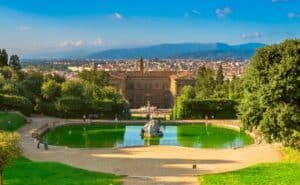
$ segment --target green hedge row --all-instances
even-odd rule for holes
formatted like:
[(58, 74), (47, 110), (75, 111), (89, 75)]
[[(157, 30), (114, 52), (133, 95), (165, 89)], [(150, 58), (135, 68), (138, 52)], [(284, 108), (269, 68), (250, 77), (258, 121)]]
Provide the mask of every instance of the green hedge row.
[(129, 107), (127, 102), (102, 101), (94, 101), (71, 96), (61, 97), (54, 103), (42, 101), (38, 101), (35, 107), (35, 111), (42, 114), (54, 116), (58, 117), (71, 118), (81, 118), (85, 114), (96, 114), (100, 118), (114, 119), (116, 115), (121, 119), (126, 119), (130, 118)]
[(21, 112), (26, 115), (30, 115), (31, 114), (33, 110), (33, 106), (31, 102), (26, 98), (21, 96), (17, 96), (11, 95), (0, 94), (0, 109), (3, 110), (16, 110)]
[(235, 101), (231, 100), (208, 100), (188, 99), (182, 100), (178, 99), (176, 103), (175, 107), (173, 111), (173, 117), (176, 119), (204, 119), (206, 116), (210, 118), (214, 117), (216, 119), (233, 119), (237, 118), (236, 106), (239, 104)]

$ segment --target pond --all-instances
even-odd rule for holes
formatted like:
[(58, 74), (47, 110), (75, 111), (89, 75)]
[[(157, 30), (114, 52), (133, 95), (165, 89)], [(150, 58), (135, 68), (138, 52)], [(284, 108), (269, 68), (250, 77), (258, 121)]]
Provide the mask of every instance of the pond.
[(242, 147), (253, 143), (253, 140), (250, 136), (243, 132), (239, 132), (229, 129), (214, 126), (207, 124), (191, 124), (169, 125), (162, 125), (161, 129), (164, 135), (162, 137), (150, 138), (152, 139), (140, 137), (140, 132), (144, 125), (112, 124), (93, 124), (91, 125), (73, 125), (58, 127), (51, 130), (44, 134), (43, 139), (48, 141), (49, 145), (67, 146), (73, 148), (104, 148), (119, 147), (142, 146), (157, 145), (180, 146), (198, 148), (221, 148)]

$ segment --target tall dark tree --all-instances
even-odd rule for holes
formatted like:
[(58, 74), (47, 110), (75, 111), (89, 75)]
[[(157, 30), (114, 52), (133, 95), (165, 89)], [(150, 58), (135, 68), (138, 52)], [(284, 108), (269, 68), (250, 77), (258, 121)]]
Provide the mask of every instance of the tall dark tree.
[(203, 66), (198, 69), (196, 79), (196, 94), (198, 98), (204, 99), (208, 98), (213, 94), (215, 87), (214, 73), (213, 70), (204, 66)]
[(250, 129), (255, 128), (261, 131), (268, 142), (278, 141), (287, 146), (291, 146), (300, 149), (300, 40), (288, 40), (278, 45), (273, 45), (259, 49), (251, 60), (250, 65), (243, 80), (244, 85), (243, 86), (244, 91), (239, 108), (240, 118), (245, 128)]
[(217, 71), (216, 82), (217, 85), (222, 85), (224, 82), (224, 77), (223, 72), (222, 65), (220, 64)]
[(8, 57), (7, 53), (5, 49), (1, 50), (0, 48), (0, 67), (7, 66), (8, 64)]
[(10, 57), (9, 64), (12, 68), (16, 70), (20, 70), (21, 69), (21, 65), (20, 60), (18, 56), (19, 55), (13, 55)]

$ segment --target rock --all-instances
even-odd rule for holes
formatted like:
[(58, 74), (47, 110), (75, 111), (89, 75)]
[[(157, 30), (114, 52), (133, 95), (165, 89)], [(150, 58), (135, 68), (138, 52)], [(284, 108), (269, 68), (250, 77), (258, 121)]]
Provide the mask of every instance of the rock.
[(141, 136), (146, 137), (159, 137), (163, 136), (162, 130), (161, 132), (160, 129), (160, 121), (156, 120), (151, 120), (145, 124), (143, 129), (141, 131)]

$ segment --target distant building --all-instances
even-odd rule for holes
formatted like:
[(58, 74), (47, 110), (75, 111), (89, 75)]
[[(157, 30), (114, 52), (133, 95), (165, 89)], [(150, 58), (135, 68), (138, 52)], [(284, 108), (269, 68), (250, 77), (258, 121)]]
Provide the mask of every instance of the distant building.
[(149, 71), (145, 70), (144, 66), (144, 62), (142, 58), (136, 63), (137, 71), (110, 71), (110, 84), (116, 88), (120, 93), (124, 95), (129, 102), (132, 108), (138, 108), (144, 106), (146, 106), (148, 101), (150, 102), (151, 106), (155, 106), (159, 108), (171, 108), (174, 104), (175, 99), (183, 87), (187, 85), (195, 86), (195, 80), (192, 72), (186, 71), (179, 72), (173, 71)]

